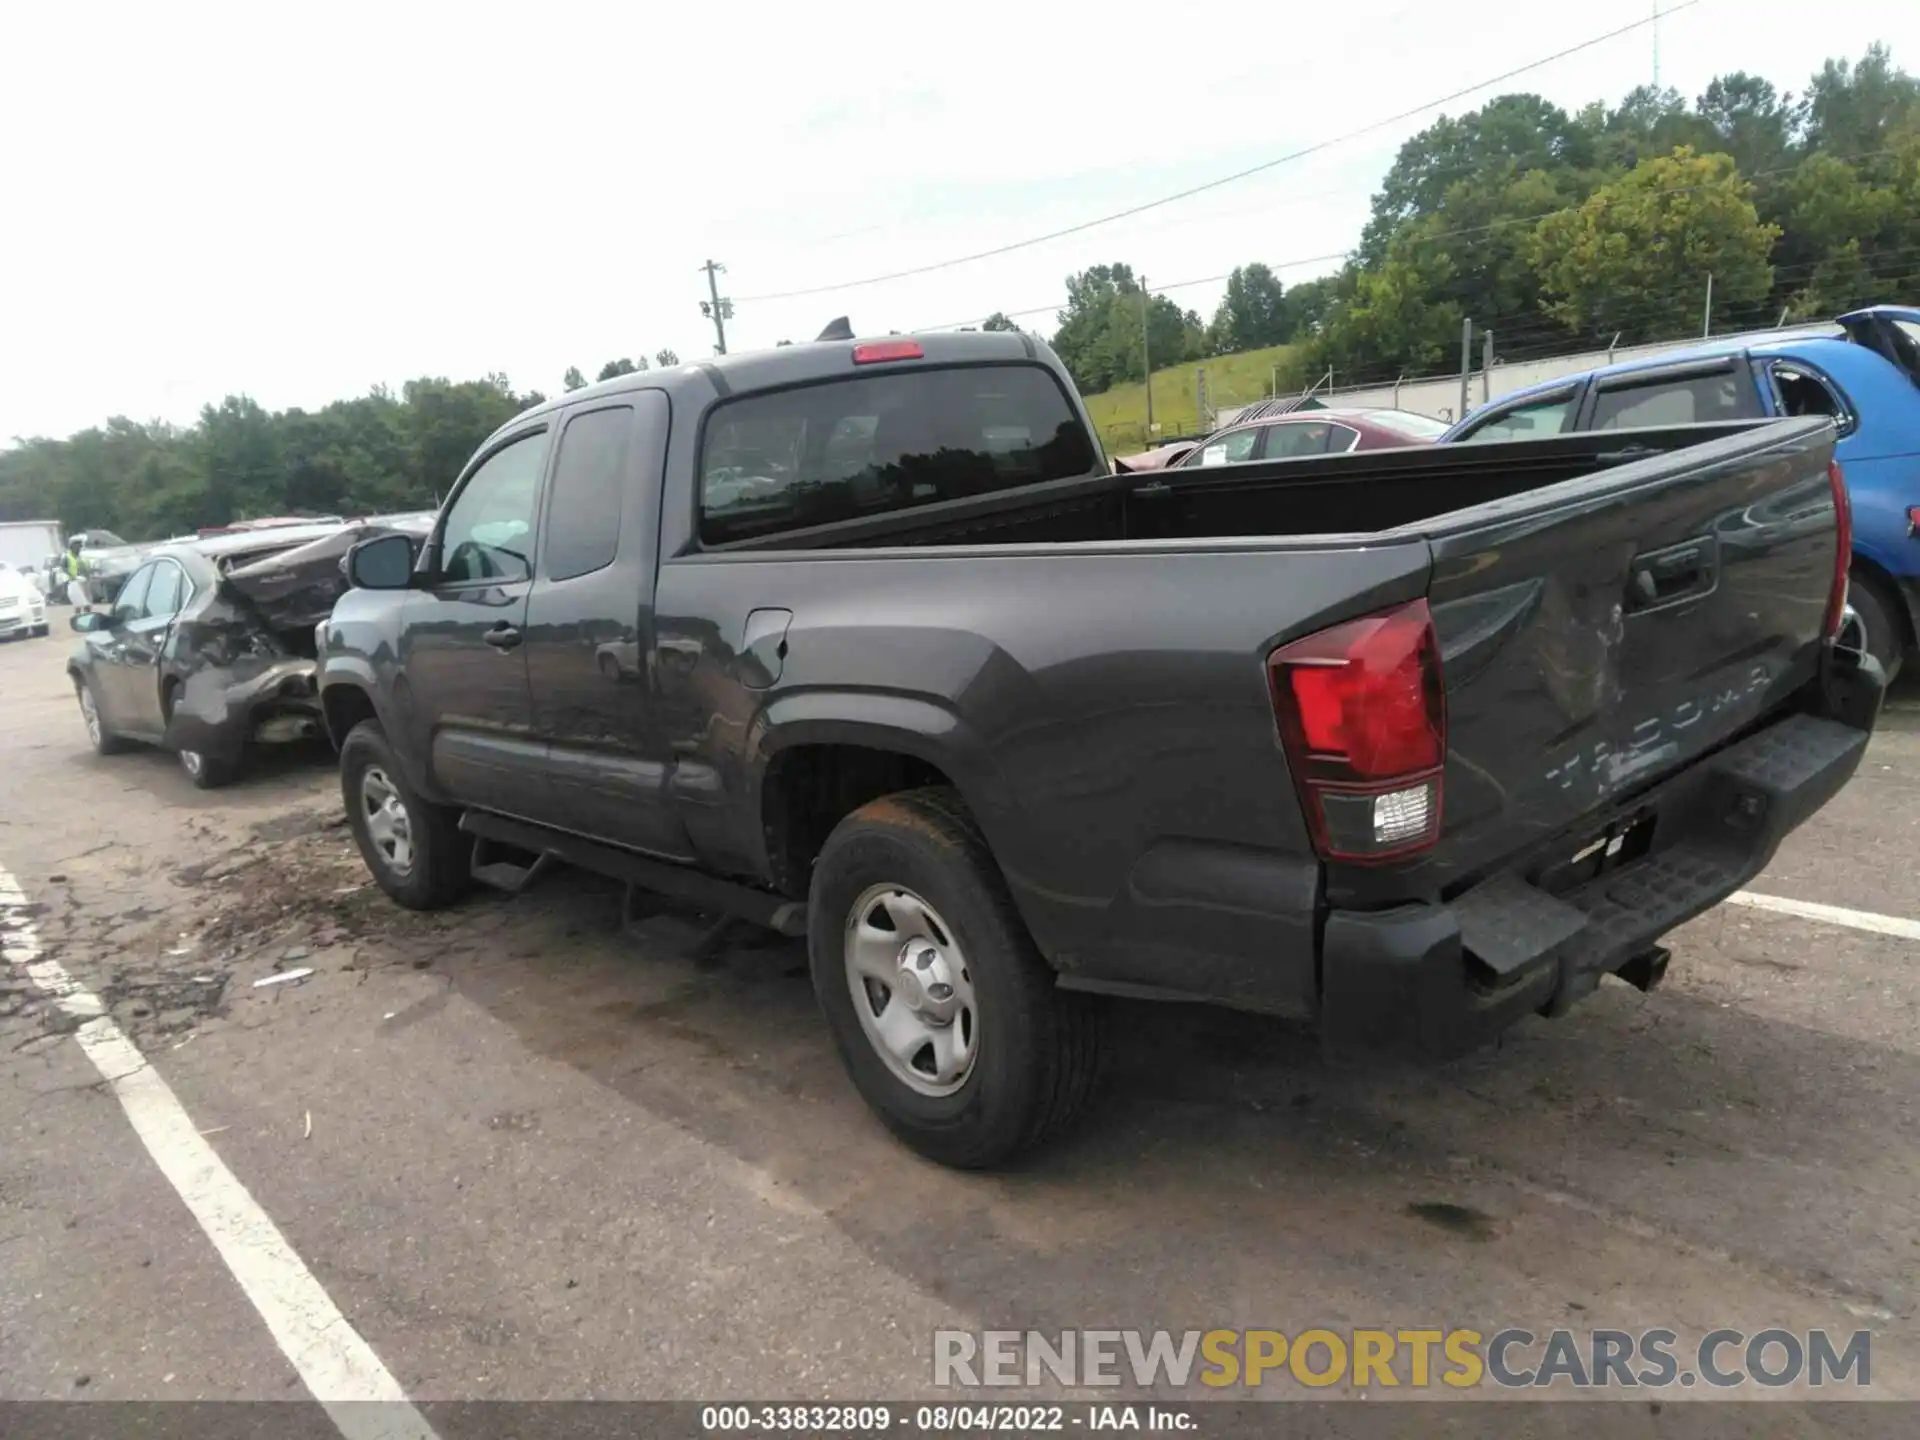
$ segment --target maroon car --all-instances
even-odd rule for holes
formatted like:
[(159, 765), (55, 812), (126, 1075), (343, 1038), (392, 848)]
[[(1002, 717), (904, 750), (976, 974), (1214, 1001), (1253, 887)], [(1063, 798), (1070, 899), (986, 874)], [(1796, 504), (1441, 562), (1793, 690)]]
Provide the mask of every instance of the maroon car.
[(1233, 423), (1196, 442), (1170, 444), (1120, 461), (1129, 471), (1204, 466), (1431, 443), (1447, 431), (1447, 424), (1417, 413), (1384, 408), (1325, 409), (1264, 415)]

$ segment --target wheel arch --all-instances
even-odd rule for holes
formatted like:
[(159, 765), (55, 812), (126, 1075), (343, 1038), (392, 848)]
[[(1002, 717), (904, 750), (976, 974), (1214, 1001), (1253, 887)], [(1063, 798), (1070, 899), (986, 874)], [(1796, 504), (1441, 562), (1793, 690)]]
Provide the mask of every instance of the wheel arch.
[(997, 859), (1007, 861), (1002, 845), (1017, 845), (1017, 812), (1000, 772), (972, 729), (948, 708), (917, 696), (834, 695), (814, 692), (774, 703), (763, 715), (750, 743), (751, 811), (758, 819), (766, 876), (785, 893), (804, 896), (813, 861), (838, 820), (883, 794), (937, 784), (953, 788), (974, 816)]

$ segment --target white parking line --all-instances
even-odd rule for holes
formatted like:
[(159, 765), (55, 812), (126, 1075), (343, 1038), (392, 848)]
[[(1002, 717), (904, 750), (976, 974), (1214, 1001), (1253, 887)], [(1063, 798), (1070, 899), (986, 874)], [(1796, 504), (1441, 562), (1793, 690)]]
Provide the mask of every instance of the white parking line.
[(0, 866), (0, 955), (53, 997), (63, 1011), (81, 1021), (75, 1038), (120, 1102), (133, 1129), (215, 1247), (307, 1388), (349, 1440), (438, 1440), (366, 1341), (353, 1329), (268, 1216), (214, 1152), (165, 1081), (107, 1014), (99, 998), (85, 989), (56, 961), (44, 958), (25, 895), (12, 875)]
[(1814, 902), (1801, 901), (1757, 893), (1741, 891), (1729, 896), (1727, 902), (1790, 916), (1839, 925), (1864, 931), (1920, 941), (1920, 921), (1856, 910)]

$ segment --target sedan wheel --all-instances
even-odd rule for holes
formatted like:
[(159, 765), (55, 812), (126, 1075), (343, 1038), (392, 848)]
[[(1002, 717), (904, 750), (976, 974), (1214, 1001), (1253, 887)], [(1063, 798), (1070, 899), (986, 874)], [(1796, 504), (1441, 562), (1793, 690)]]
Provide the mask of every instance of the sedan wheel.
[(414, 867), (414, 848), (411, 818), (403, 799), (384, 769), (370, 765), (362, 774), (359, 801), (368, 837), (381, 862), (396, 879), (405, 879)]
[(96, 754), (109, 755), (125, 749), (127, 744), (106, 727), (97, 705), (90, 683), (87, 679), (76, 676), (74, 680), (77, 698), (90, 742)]
[(90, 740), (96, 748), (100, 747), (103, 738), (101, 723), (90, 687), (83, 683), (78, 688), (78, 699)]

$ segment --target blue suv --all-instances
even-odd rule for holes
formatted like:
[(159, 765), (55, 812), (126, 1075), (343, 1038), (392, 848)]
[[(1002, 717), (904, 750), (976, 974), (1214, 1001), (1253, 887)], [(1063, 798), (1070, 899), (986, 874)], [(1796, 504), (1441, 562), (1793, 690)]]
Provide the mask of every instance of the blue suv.
[(1814, 329), (1739, 336), (1552, 380), (1506, 395), (1467, 416), (1442, 437), (1441, 443), (1530, 438), (1556, 433), (1821, 414), (1834, 416), (1839, 432), (1837, 451), (1851, 500), (1853, 552), (1849, 599), (1860, 620), (1864, 644), (1891, 677), (1920, 644), (1920, 309), (1878, 305), (1839, 317), (1837, 333)]

